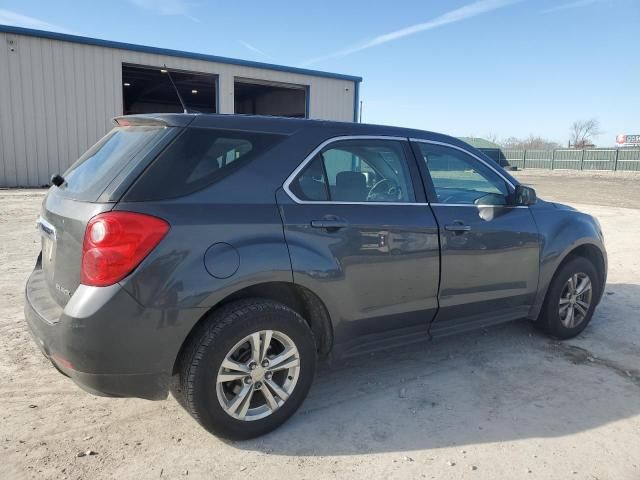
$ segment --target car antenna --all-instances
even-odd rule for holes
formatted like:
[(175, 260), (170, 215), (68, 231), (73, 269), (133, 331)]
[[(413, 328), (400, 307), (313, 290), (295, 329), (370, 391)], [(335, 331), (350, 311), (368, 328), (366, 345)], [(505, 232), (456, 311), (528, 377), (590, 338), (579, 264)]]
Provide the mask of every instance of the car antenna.
[(164, 69), (163, 67), (162, 73), (166, 73), (177, 95), (177, 96), (185, 114), (190, 113), (186, 106), (184, 101), (176, 85), (173, 80), (171, 75), (165, 64), (164, 65)]

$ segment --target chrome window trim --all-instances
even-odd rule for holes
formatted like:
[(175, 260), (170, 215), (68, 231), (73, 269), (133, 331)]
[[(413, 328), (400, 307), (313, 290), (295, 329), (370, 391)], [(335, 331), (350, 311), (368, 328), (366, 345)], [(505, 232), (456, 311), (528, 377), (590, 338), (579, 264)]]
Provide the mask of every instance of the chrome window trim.
[(460, 204), (451, 204), (420, 202), (356, 202), (303, 200), (298, 198), (290, 189), (290, 185), (297, 176), (318, 153), (327, 146), (333, 143), (348, 140), (386, 140), (434, 144), (456, 149), (472, 157), (479, 161), (495, 173), (512, 188), (515, 189), (515, 185), (507, 178), (483, 159), (463, 148), (449, 143), (432, 140), (395, 136), (373, 135), (347, 135), (332, 137), (325, 140), (310, 153), (287, 178), (283, 184), (283, 188), (286, 194), (297, 204), (340, 205), (372, 205), (405, 206), (411, 205), (416, 206), (433, 206), (442, 207), (446, 206), (473, 207), (528, 208), (528, 206), (490, 205)]
[(332, 137), (324, 141), (313, 150), (287, 178), (283, 184), (283, 188), (286, 194), (297, 204), (340, 205), (375, 205), (398, 206), (428, 206), (428, 203), (412, 202), (355, 202), (333, 201), (323, 201), (303, 200), (297, 197), (290, 189), (290, 185), (293, 181), (304, 169), (309, 162), (313, 160), (318, 153), (327, 146), (333, 143), (349, 140), (386, 140), (407, 142), (410, 140), (406, 137), (377, 135), (348, 135), (342, 136)]
[(429, 203), (411, 202), (412, 203), (406, 202), (407, 203), (399, 202), (356, 202), (334, 201), (308, 201), (297, 199), (295, 195), (287, 193), (296, 203), (300, 204), (333, 205), (369, 205), (392, 206), (429, 206)]
[(516, 186), (506, 177), (486, 161), (469, 151), (463, 148), (449, 143), (431, 140), (422, 139), (414, 138), (410, 138), (410, 142), (433, 144), (453, 148), (462, 152), (474, 158), (479, 161), (495, 173), (506, 182), (509, 186), (515, 190)]
[(530, 208), (525, 205), (504, 205), (482, 204), (478, 205), (474, 204), (458, 204), (436, 203), (431, 203), (430, 206), (435, 207), (464, 207), (487, 208), (491, 207), (494, 208)]

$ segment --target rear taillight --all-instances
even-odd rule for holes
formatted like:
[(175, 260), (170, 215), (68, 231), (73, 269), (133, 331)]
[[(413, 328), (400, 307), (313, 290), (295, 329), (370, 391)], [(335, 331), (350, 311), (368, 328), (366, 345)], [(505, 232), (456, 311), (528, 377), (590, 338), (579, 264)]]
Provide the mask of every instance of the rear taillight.
[(114, 284), (129, 274), (158, 244), (169, 230), (169, 224), (160, 218), (144, 214), (119, 211), (114, 211), (97, 215), (90, 220), (86, 228), (83, 244), (81, 271), (81, 283), (90, 286), (106, 286)]

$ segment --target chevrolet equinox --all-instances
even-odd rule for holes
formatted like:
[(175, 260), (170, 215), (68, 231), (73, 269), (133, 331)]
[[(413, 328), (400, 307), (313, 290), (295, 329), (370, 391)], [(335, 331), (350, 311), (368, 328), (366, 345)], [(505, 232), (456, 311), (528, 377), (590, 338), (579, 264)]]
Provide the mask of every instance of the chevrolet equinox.
[(207, 431), (231, 439), (246, 439), (266, 433), (286, 421), (302, 403), (311, 385), (318, 359), (342, 357), (458, 333), (516, 319), (527, 319), (557, 339), (573, 338), (587, 326), (603, 293), (608, 263), (598, 220), (565, 205), (543, 201), (478, 150), (452, 137), (423, 131), (372, 125), (254, 116), (182, 114), (158, 114), (117, 117), (115, 127), (62, 175), (54, 175), (37, 223), (43, 247), (26, 286), (25, 316), (36, 343), (54, 366), (84, 389), (98, 395), (163, 399), (170, 392)]

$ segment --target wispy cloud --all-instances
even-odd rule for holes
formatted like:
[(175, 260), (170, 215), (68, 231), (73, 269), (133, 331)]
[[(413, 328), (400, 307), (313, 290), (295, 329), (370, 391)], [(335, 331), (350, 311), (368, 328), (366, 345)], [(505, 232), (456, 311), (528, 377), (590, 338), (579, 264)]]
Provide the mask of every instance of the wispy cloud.
[(247, 42), (243, 40), (238, 40), (238, 42), (246, 48), (251, 51), (259, 54), (265, 57), (270, 58), (270, 56), (262, 50)]
[(564, 10), (584, 7), (601, 1), (603, 0), (576, 0), (571, 2), (565, 3), (546, 9), (541, 12), (546, 13), (551, 13)]
[(495, 10), (514, 4), (523, 0), (479, 0), (454, 10), (445, 13), (429, 21), (411, 26), (375, 37), (353, 45), (341, 50), (322, 56), (310, 59), (302, 63), (303, 67), (319, 63), (329, 59), (343, 57), (408, 36), (412, 35), (464, 20)]
[(3, 24), (28, 28), (51, 31), (54, 31), (62, 33), (68, 33), (72, 34), (73, 32), (65, 28), (34, 17), (23, 15), (14, 11), (4, 9), (0, 9), (0, 24)]
[(190, 13), (192, 4), (183, 0), (128, 0), (133, 4), (139, 8), (164, 16), (182, 16), (200, 24), (202, 22)]

